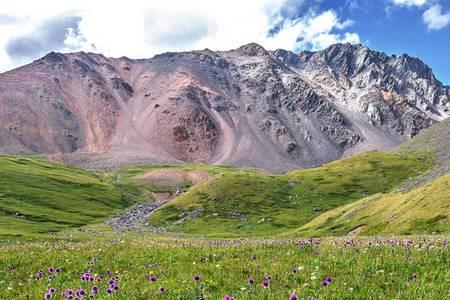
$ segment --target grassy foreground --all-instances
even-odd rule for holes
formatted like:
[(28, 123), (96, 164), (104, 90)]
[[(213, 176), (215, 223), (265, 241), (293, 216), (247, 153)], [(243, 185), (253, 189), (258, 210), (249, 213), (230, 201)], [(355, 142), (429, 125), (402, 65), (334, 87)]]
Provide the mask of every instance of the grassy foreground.
[[(178, 241), (122, 240), (73, 243), (65, 242), (38, 244), (13, 244), (0, 248), (0, 288), (2, 299), (44, 299), (44, 295), (48, 293), (51, 299), (71, 299), (64, 292), (70, 289), (74, 292), (84, 290), (86, 294), (78, 299), (190, 299), (220, 299), (227, 295), (239, 300), (258, 299), (291, 299), (292, 292), (300, 299), (448, 299), (450, 295), (450, 252), (443, 238), (420, 237), (409, 239), (360, 239), (352, 240), (336, 239), (314, 240), (266, 240)], [(262, 285), (266, 281), (267, 289)]]
[(430, 153), (418, 153), (398, 154), (379, 152), (370, 152), (327, 164), (318, 168), (295, 171), (282, 175), (273, 175), (247, 170), (238, 170), (217, 175), (212, 179), (198, 184), (151, 215), (150, 221), (157, 226), (166, 228), (171, 231), (200, 234), (211, 237), (250, 236), (265, 236), (282, 233), (288, 230), (300, 227), (327, 211), (377, 193), (385, 193), (390, 191), (401, 183), (417, 176), (431, 168), (433, 162)]

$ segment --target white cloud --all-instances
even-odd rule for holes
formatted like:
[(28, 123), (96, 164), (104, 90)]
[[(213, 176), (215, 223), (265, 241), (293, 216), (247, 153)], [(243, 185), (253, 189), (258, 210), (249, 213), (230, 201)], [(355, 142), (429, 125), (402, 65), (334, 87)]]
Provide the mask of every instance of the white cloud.
[(429, 30), (439, 30), (449, 25), (450, 23), (450, 11), (445, 13), (442, 12), (442, 7), (439, 5), (433, 5), (423, 13), (423, 20), (424, 22), (427, 26)]
[(420, 7), (424, 5), (429, 1), (427, 0), (391, 0), (393, 4), (404, 6), (416, 6)]
[[(61, 16), (80, 16), (81, 20), (76, 28), (63, 28), (67, 33), (63, 42), (59, 43), (60, 48), (43, 50), (68, 51), (82, 50), (99, 52), (109, 56), (128, 56), (134, 58), (146, 58), (162, 52), (209, 48), (221, 50), (235, 48), (250, 42), (257, 42), (269, 49), (283, 48), (290, 50), (305, 48), (318, 49), (337, 42), (359, 42), (358, 33), (347, 32), (349, 27), (354, 23), (350, 20), (341, 20), (336, 11), (330, 10), (323, 12), (310, 11), (302, 0), (256, 0), (252, 1), (234, 0), (221, 1), (201, 0), (141, 0), (115, 1), (69, 0), (65, 1), (43, 0), (38, 1), (16, 0), (14, 1), (0, 1), (0, 10), (6, 19), (17, 20), (0, 27), (0, 71), (14, 67), (26, 61), (11, 57), (5, 50), (6, 45), (12, 40), (22, 36), (33, 37), (36, 30), (51, 19)], [(276, 21), (273, 15), (287, 7), (293, 10), (288, 12), (293, 16), (284, 20), (285, 10)], [(268, 33), (273, 27), (275, 22), (281, 22), (281, 29), (269, 37)], [(37, 54), (27, 60), (37, 59)], [(296, 4), (302, 4), (301, 8)], [(286, 5), (290, 3), (297, 5)]]
[(340, 21), (335, 11), (329, 10), (317, 15), (313, 14), (310, 14), (298, 20), (289, 20), (283, 24), (279, 34), (267, 40), (266, 43), (269, 48), (298, 49), (302, 49), (307, 48), (313, 50), (324, 49), (332, 44), (349, 42), (352, 43), (359, 43), (360, 39), (358, 34), (349, 32), (343, 33), (334, 33), (336, 29), (341, 30), (350, 26), (354, 23), (350, 20)]

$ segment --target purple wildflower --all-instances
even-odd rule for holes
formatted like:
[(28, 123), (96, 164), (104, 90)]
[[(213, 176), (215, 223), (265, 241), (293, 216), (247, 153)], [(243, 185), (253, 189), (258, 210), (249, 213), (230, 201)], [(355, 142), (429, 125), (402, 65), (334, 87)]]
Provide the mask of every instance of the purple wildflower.
[(98, 290), (99, 290), (98, 286), (94, 285), (91, 290), (92, 294), (98, 294)]
[(160, 287), (159, 290), (162, 294), (163, 293), (165, 292), (165, 288), (164, 287)]
[(292, 293), (289, 299), (290, 300), (298, 300), (298, 298), (295, 293)]
[(56, 289), (52, 287), (50, 288), (49, 288), (48, 292), (52, 294), (56, 292)]
[(322, 286), (326, 287), (327, 285), (328, 287), (329, 282), (326, 280), (325, 279), (322, 283)]
[(157, 279), (155, 276), (151, 276), (150, 278), (150, 282), (154, 283), (155, 281), (156, 283)]
[(51, 294), (48, 293), (44, 295), (44, 299), (51, 299)]
[(417, 274), (415, 273), (414, 272), (411, 276), (412, 279), (416, 279), (417, 278)]
[(269, 281), (265, 280), (265, 282), (264, 280), (262, 284), (263, 288), (269, 288)]
[(249, 277), (247, 281), (248, 284), (250, 285), (254, 285), (255, 282), (253, 278), (251, 277)]
[(198, 282), (200, 281), (200, 276), (199, 275), (195, 275), (194, 278), (195, 281)]

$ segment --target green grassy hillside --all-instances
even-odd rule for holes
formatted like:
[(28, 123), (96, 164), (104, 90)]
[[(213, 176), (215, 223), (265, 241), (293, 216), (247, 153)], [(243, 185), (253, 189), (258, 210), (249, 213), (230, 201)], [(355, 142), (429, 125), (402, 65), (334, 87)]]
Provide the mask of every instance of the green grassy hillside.
[(398, 147), (398, 151), (403, 152), (433, 151), (436, 155), (436, 159), (437, 163), (442, 165), (446, 165), (450, 164), (450, 119), (447, 119), (428, 128), (420, 132), (417, 136), (401, 145)]
[(206, 182), (200, 183), (153, 214), (149, 219), (154, 225), (166, 228), (171, 231), (192, 233), (213, 236), (268, 235), (281, 233), (291, 228), (297, 228), (307, 223), (324, 212), (372, 194), (389, 191), (399, 184), (423, 173), (433, 166), (429, 153), (391, 154), (393, 153), (371, 152), (328, 164), (319, 168), (297, 171), (282, 175), (272, 175), (249, 170), (241, 170), (219, 174)]
[(101, 221), (133, 203), (132, 199), (124, 196), (119, 188), (102, 180), (99, 176), (84, 170), (45, 161), (28, 158), (21, 158), (5, 156), (0, 156), (0, 239), (10, 239), (24, 237), (32, 237), (36, 235), (59, 231), (67, 228), (80, 226)]
[[(27, 157), (0, 156), (0, 241), (4, 241), (16, 239), (40, 239), (59, 238), (49, 233), (57, 232), (90, 224), (100, 223), (136, 203), (144, 201), (151, 201), (156, 193), (173, 193), (177, 190), (187, 189), (194, 184), (187, 179), (179, 183), (177, 179), (165, 176), (166, 171), (170, 176), (171, 171), (184, 170), (188, 174), (195, 175), (214, 174), (224, 174), (237, 171), (233, 168), (228, 167), (193, 164), (167, 164), (128, 166), (119, 168), (110, 172), (101, 172), (97, 173), (65, 165)], [(154, 171), (159, 171), (156, 180), (141, 177)]]
[(408, 192), (397, 192), (383, 195), (379, 194), (355, 202), (323, 214), (295, 232), (300, 235), (311, 235), (315, 236), (322, 235), (345, 235), (352, 231), (364, 235), (401, 234), (446, 233), (450, 232), (450, 173), (430, 183)]

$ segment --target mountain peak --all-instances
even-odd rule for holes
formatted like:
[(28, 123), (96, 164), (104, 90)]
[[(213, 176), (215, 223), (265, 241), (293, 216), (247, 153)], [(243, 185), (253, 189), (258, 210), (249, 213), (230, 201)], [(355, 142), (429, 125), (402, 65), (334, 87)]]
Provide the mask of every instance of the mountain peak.
[(52, 51), (51, 51), (40, 59), (37, 61), (45, 61), (51, 63), (58, 63), (67, 60), (67, 58), (64, 54)]
[(236, 51), (243, 55), (250, 56), (254, 56), (267, 55), (268, 53), (266, 49), (262, 46), (256, 43), (252, 42), (244, 45), (240, 47), (235, 50)]

